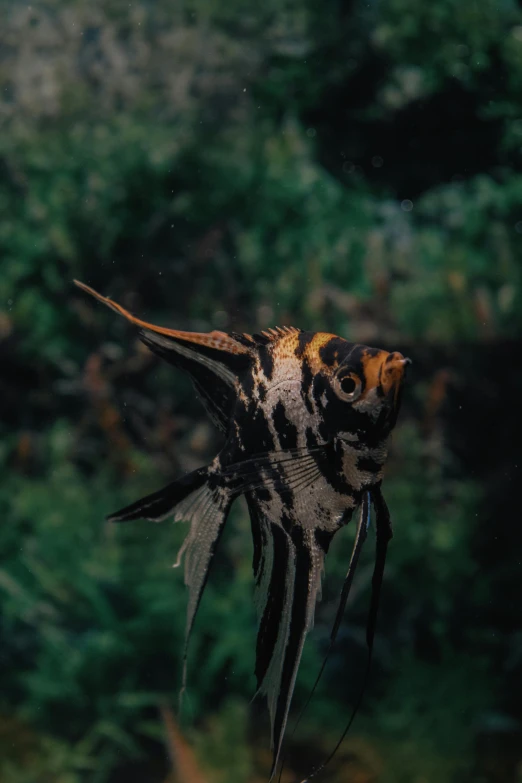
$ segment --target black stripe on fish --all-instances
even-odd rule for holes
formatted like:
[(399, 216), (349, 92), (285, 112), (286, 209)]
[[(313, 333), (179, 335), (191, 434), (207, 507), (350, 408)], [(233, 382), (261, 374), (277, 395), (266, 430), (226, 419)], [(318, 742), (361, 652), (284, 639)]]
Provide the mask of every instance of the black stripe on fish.
[(324, 364), (330, 367), (334, 366), (335, 364), (339, 362), (340, 358), (345, 356), (350, 345), (344, 339), (337, 337), (333, 337), (319, 349), (320, 357)]
[(328, 553), (329, 547), (331, 543), (334, 533), (324, 530), (318, 528), (314, 532), (315, 540), (317, 544), (325, 555)]
[(270, 580), (263, 612), (259, 626), (257, 639), (255, 672), (258, 689), (260, 689), (273, 656), (274, 650), (278, 637), (285, 598), (286, 584), (286, 569), (290, 555), (288, 536), (284, 530), (273, 522), (270, 526), (273, 550)]
[(298, 337), (298, 344), (295, 351), (296, 358), (302, 359), (304, 357), (304, 353), (309, 344), (311, 343), (317, 332), (307, 331), (301, 331)]
[(307, 427), (305, 431), (306, 444), (308, 449), (312, 452), (318, 445), (318, 441), (317, 437), (313, 431), (311, 427)]
[(295, 572), (291, 615), (288, 640), (285, 653), (273, 730), (274, 746), (277, 752), (279, 748), (287, 715), (290, 696), (294, 686), (297, 664), (301, 654), (303, 638), (306, 632), (308, 618), (307, 614), (310, 588), (310, 577), (312, 569), (312, 559), (309, 547), (305, 545), (303, 532), (301, 528), (295, 527), (292, 533), (292, 541), (295, 547)]
[(297, 447), (297, 442), (298, 434), (297, 427), (287, 418), (286, 411), (284, 404), (279, 400), (272, 412), (272, 419), (277, 433), (279, 437), (279, 442), (282, 449), (292, 449)]
[(382, 470), (382, 464), (373, 458), (368, 456), (359, 456), (357, 459), (357, 469), (365, 472), (377, 474)]
[(261, 407), (256, 407), (254, 414), (250, 417), (248, 427), (242, 428), (242, 438), (245, 450), (247, 453), (255, 455), (257, 452), (274, 451), (276, 446), (266, 415)]
[[(294, 520), (292, 520), (288, 513), (284, 509), (281, 514), (280, 522), (283, 529), (286, 533), (291, 533), (292, 530), (295, 524)], [(286, 506), (289, 508), (293, 507), (289, 504)]]
[(342, 444), (336, 441), (319, 446), (315, 435), (311, 429), (307, 427), (306, 434), (307, 446), (309, 450), (309, 454), (314, 460), (321, 475), (335, 491), (353, 497), (357, 494), (355, 490), (345, 477), (343, 467), (343, 457)]
[(253, 333), (252, 337), (258, 346), (265, 346), (272, 342), (273, 342), (273, 337), (266, 333)]
[(339, 444), (335, 443), (325, 447), (325, 453), (326, 459), (323, 459), (318, 466), (323, 477), (334, 490), (344, 495), (355, 495), (355, 490), (344, 475), (343, 466), (343, 454)]
[[(329, 419), (339, 421), (339, 431), (357, 434), (364, 447), (373, 448), (379, 445), (383, 437), (382, 431), (363, 411), (359, 411), (339, 398), (331, 386), (324, 387), (318, 380), (314, 378), (314, 395), (317, 401), (323, 406), (321, 399), (324, 393)], [(323, 417), (319, 425), (319, 432), (322, 438), (328, 438), (325, 420)]]
[(193, 368), (190, 372), (194, 387), (211, 419), (222, 432), (227, 432), (230, 424), (233, 409), (235, 402), (235, 395), (231, 394), (230, 387), (225, 384), (221, 383), (212, 375), (211, 371), (199, 367)]
[[(262, 485), (255, 488), (255, 493), (258, 500), (266, 503), (270, 502), (272, 498), (272, 494), (268, 488)], [(249, 491), (254, 491), (253, 489)]]
[[(252, 501), (252, 493), (245, 493), (251, 521), (251, 529), (253, 541), (253, 571), (256, 583), (258, 583), (260, 571), (262, 567), (262, 558), (265, 544), (263, 536), (264, 536), (262, 527), (257, 517), (257, 507)], [(259, 493), (256, 490), (256, 495)]]
[(319, 589), (324, 556), (322, 551), (317, 545), (312, 531), (304, 531), (299, 525), (292, 529), (290, 552), (292, 568), (287, 571), (294, 576), (290, 587), (287, 583), (287, 601), (291, 601), (291, 609), (289, 615), (282, 612), (287, 621), (285, 629), (284, 622), (280, 622), (280, 636), (286, 635), (286, 643), (277, 688), (277, 697), (271, 708), (272, 730), (272, 741), (274, 754), (270, 780), (274, 776), (278, 763), (282, 740), (287, 722), (289, 709), (306, 635), (312, 623), (316, 600)]
[(274, 359), (271, 346), (267, 346), (259, 351), (259, 360), (261, 368), (267, 380), (270, 381), (272, 377), (274, 369)]

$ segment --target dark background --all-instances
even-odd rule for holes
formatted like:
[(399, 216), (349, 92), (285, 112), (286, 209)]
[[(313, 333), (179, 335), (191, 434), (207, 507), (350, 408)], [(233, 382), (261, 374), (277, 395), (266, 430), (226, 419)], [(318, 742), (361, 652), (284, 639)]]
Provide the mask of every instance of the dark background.
[[(266, 706), (251, 701), (256, 622), (252, 603), (251, 542), (246, 510), (240, 502), (230, 519), (198, 618), (191, 648), (187, 705), (180, 725), (176, 716), (186, 596), (181, 573), (170, 569), (184, 534), (183, 524), (108, 526), (103, 516), (210, 459), (220, 444), (185, 378), (154, 360), (125, 323), (72, 286), (77, 277), (152, 322), (188, 330), (257, 330), (278, 324), (330, 331), (367, 344), (402, 351), (414, 360), (384, 485), (394, 522), (372, 677), (363, 708), (344, 746), (322, 780), (360, 783), (519, 783), (522, 779), (522, 538), (519, 503), (522, 291), (522, 12), (516, 2), (395, 0), (359, 3), (330, 0), (142, 2), (1, 3), (0, 64), (0, 777), (1, 783), (163, 783), (262, 783), (271, 764)], [(285, 781), (301, 780), (336, 742), (356, 696), (364, 665), (364, 633), (372, 559), (371, 545), (360, 568), (335, 652), (315, 698), (292, 739)], [(305, 649), (294, 700), (295, 715), (315, 678), (327, 640), (354, 533), (347, 529), (333, 545), (317, 621)]]

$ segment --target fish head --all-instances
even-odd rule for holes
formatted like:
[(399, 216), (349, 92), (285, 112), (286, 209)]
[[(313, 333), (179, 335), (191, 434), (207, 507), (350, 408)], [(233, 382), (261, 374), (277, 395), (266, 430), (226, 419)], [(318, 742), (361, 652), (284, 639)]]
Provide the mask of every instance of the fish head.
[(400, 408), (405, 371), (411, 361), (398, 351), (391, 352), (343, 341), (343, 350), (337, 350), (337, 363), (329, 368), (329, 372), (323, 373), (320, 383), (326, 387), (326, 394), (322, 395), (324, 424), (330, 438), (348, 436), (348, 439), (368, 440), (373, 442), (385, 439), (389, 434), (395, 425)]

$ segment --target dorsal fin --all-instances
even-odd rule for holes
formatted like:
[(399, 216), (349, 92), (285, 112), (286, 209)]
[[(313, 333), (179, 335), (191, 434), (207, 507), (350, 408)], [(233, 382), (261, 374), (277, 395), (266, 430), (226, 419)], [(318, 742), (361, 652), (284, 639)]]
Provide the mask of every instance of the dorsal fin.
[(158, 334), (179, 342), (191, 344), (194, 348), (207, 349), (234, 355), (249, 354), (249, 350), (224, 332), (215, 330), (208, 333), (188, 332), (158, 326), (144, 321), (134, 316), (119, 304), (100, 294), (89, 286), (77, 280), (74, 280), (75, 285), (106, 305), (136, 326), (153, 334)]
[(139, 337), (155, 354), (171, 364), (184, 370), (190, 375), (195, 387), (212, 419), (222, 431), (227, 432), (237, 397), (237, 376), (249, 366), (256, 348), (254, 343), (242, 342), (221, 331), (213, 331), (209, 333), (188, 332), (161, 327), (144, 321), (134, 316), (117, 303), (101, 295), (85, 284), (75, 281), (80, 288), (100, 301), (125, 318), (139, 329)]

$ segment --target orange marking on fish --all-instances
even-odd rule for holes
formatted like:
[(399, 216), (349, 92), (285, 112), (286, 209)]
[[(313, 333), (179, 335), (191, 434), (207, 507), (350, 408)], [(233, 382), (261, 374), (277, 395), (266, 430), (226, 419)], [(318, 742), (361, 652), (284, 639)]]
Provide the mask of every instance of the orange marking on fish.
[(361, 399), (365, 399), (368, 394), (374, 389), (380, 386), (386, 396), (394, 387), (398, 390), (404, 375), (405, 366), (410, 362), (401, 353), (397, 352), (390, 353), (385, 351), (381, 351), (376, 354), (365, 353), (362, 357), (362, 361), (366, 383), (364, 392), (361, 396)]
[(409, 362), (400, 352), (393, 352), (387, 356), (382, 368), (381, 385), (385, 394), (386, 394), (394, 387), (398, 389), (402, 380), (404, 375), (405, 367)]
[(274, 343), (273, 352), (274, 359), (280, 362), (296, 361), (296, 350), (298, 346), (298, 342), (299, 332), (295, 331), (290, 331), (282, 335), (279, 335), (278, 341)]
[(336, 338), (336, 336), (330, 333), (318, 332), (314, 336), (311, 342), (306, 346), (304, 355), (308, 361), (311, 370), (313, 374), (321, 372), (331, 375), (338, 365), (338, 362), (331, 366), (326, 365), (321, 358), (320, 353), (321, 348), (327, 345), (331, 340)]
[(361, 360), (363, 367), (365, 382), (365, 388), (364, 392), (361, 396), (361, 399), (364, 399), (368, 392), (376, 388), (380, 385), (382, 368), (388, 354), (386, 351), (379, 351), (376, 355), (368, 352), (363, 353)]

